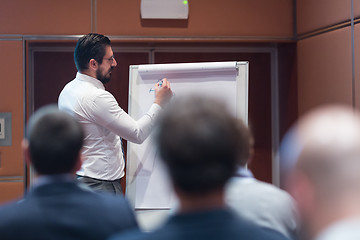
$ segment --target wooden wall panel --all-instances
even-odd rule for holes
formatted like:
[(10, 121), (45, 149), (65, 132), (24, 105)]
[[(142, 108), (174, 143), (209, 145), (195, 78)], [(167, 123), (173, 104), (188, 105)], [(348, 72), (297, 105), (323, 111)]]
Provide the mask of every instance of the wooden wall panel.
[[(34, 109), (35, 110), (47, 104), (57, 104), (58, 98), (61, 91), (66, 84), (75, 78), (77, 72), (74, 61), (74, 56), (73, 52), (67, 51), (61, 52), (61, 50), (54, 46), (53, 51), (58, 51), (56, 55), (50, 51), (34, 51), (33, 60), (34, 58), (33, 69), (30, 70), (33, 71), (34, 81), (33, 87)], [(61, 68), (54, 69), (54, 66), (61, 66)]]
[(189, 17), (188, 21), (164, 20), (140, 20), (140, 0), (134, 0), (130, 1), (122, 0), (103, 0), (98, 2), (97, 13), (97, 30), (102, 33), (109, 35), (139, 35), (152, 36), (156, 35), (171, 36), (267, 36), (293, 37), (293, 1), (285, 0), (227, 0), (217, 1), (201, 0), (189, 1)]
[(282, 138), (292, 125), (297, 119), (298, 110), (297, 105), (298, 98), (297, 91), (297, 58), (296, 51), (297, 53), (297, 48), (296, 44), (280, 44), (278, 48), (278, 52), (279, 82), (278, 86), (279, 86), (278, 92), (279, 94), (279, 123), (280, 139)]
[(334, 103), (352, 104), (352, 98), (351, 94), (352, 90), (352, 71), (351, 66), (352, 62), (351, 53), (351, 31), (349, 27), (338, 30), (307, 39), (302, 40), (298, 42), (298, 93), (299, 115), (308, 110), (321, 104)]
[(355, 39), (355, 62), (355, 105), (356, 109), (360, 110), (360, 24), (356, 24), (354, 29)]
[(358, 0), (354, 0), (354, 16), (355, 18), (360, 17), (360, 1)]
[(1, 1), (0, 14), (0, 34), (41, 34), (50, 35), (61, 34), (65, 35), (70, 34), (84, 34), (91, 31), (91, 0), (36, 0), (32, 1), (26, 0), (12, 0), (10, 1)]
[(350, 20), (351, 8), (351, 0), (301, 0), (297, 2), (297, 33), (301, 34), (321, 28), (331, 25), (336, 24), (343, 21)]
[(0, 41), (0, 50), (2, 58), (0, 60), (1, 83), (0, 94), (0, 112), (12, 112), (12, 146), (0, 146), (1, 163), (0, 170), (0, 176), (18, 176), (23, 175), (24, 170), (21, 149), (21, 141), (23, 137), (23, 118), (23, 70), (22, 59), (23, 55), (22, 48), (22, 41)]
[(13, 201), (16, 199), (21, 199), (24, 194), (24, 183), (22, 182), (0, 182), (0, 204), (6, 203), (12, 201)]

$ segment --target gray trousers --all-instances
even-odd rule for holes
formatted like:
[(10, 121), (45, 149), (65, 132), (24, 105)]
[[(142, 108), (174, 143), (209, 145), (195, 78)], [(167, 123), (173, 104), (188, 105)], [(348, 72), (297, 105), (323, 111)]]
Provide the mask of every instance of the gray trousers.
[(106, 192), (111, 193), (117, 195), (123, 195), (122, 188), (121, 189), (120, 179), (111, 181), (105, 180), (96, 179), (84, 176), (78, 176), (78, 181), (86, 185), (92, 190), (96, 191), (97, 192)]

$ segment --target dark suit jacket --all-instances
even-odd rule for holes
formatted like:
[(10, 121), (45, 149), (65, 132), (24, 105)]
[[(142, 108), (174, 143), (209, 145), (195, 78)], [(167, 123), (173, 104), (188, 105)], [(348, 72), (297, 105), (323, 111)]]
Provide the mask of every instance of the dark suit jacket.
[(123, 197), (95, 193), (82, 188), (75, 182), (66, 181), (45, 184), (37, 187), (30, 191), (24, 199), (15, 203), (11, 203), (0, 208), (0, 239), (4, 240), (9, 239), (15, 240), (20, 239), (25, 240), (38, 239), (51, 240), (60, 239), (64, 240), (77, 239), (84, 239), (88, 240), (95, 239), (105, 239), (113, 233), (127, 229), (137, 228), (137, 224), (134, 215), (127, 202)]
[(241, 220), (231, 212), (225, 209), (219, 209), (210, 211), (181, 214), (171, 217), (163, 227), (150, 233), (142, 233), (139, 231), (133, 231), (115, 235), (109, 240), (189, 240), (270, 240), (287, 240), (287, 238), (279, 233), (268, 229), (263, 229), (250, 223)]

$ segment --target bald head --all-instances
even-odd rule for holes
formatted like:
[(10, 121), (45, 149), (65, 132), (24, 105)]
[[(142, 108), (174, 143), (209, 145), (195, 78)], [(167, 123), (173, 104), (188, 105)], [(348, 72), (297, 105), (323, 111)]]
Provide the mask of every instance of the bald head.
[(287, 161), (292, 161), (296, 171), (300, 172), (308, 177), (310, 181), (318, 193), (324, 194), (326, 196), (334, 194), (338, 195), (339, 191), (345, 191), (349, 189), (360, 192), (360, 175), (360, 118), (359, 113), (350, 108), (343, 106), (330, 106), (324, 108), (318, 109), (304, 116), (292, 130), (287, 139)]
[(313, 111), (302, 118), (295, 127), (289, 140), (293, 142), (293, 154), (292, 158), (296, 161), (295, 169), (305, 174), (318, 192), (324, 194), (329, 198), (328, 194), (334, 194), (338, 195), (339, 191), (344, 191), (348, 189), (359, 191), (360, 177), (360, 118), (359, 113), (350, 108), (342, 106), (330, 106)]
[(356, 216), (360, 216), (360, 117), (359, 113), (348, 107), (342, 106), (330, 106), (317, 109), (303, 116), (293, 128), (289, 132), (282, 143), (281, 156), (282, 164), (290, 174), (289, 189), (297, 202), (299, 210), (305, 231), (311, 236), (315, 236), (332, 223), (345, 218)]
[(360, 216), (360, 118), (359, 113), (348, 107), (342, 106), (329, 106), (320, 108), (310, 112), (301, 118), (298, 122), (289, 132), (282, 143), (281, 156), (282, 164), (290, 174), (289, 189), (297, 203), (305, 232), (311, 236), (317, 235), (333, 222), (349, 217)]

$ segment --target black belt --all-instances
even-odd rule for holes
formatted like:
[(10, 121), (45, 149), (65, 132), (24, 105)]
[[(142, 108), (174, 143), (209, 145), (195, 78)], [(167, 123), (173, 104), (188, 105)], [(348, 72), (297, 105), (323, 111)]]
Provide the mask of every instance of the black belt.
[(108, 182), (116, 182), (121, 180), (121, 177), (120, 179), (112, 180), (107, 180), (94, 178), (86, 176), (77, 175), (78, 180), (80, 178), (86, 178), (95, 180), (99, 181)]

